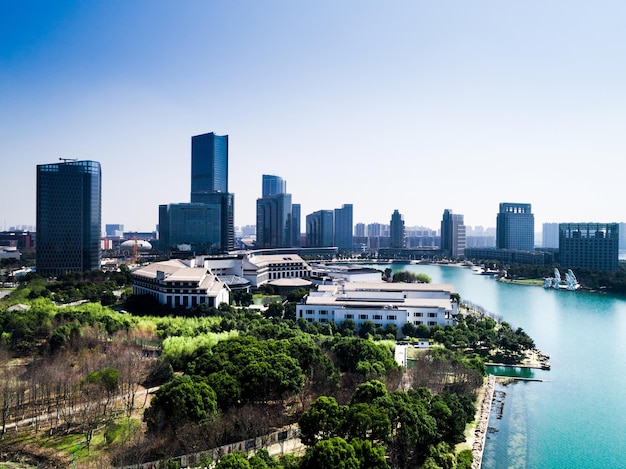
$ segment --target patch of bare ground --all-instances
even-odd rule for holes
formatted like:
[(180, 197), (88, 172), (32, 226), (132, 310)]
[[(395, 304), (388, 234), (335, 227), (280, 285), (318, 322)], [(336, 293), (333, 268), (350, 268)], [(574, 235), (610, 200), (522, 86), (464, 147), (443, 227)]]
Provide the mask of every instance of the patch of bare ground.
[(17, 464), (22, 464), (22, 466), (17, 465), (13, 467), (27, 467), (53, 469), (64, 469), (68, 468), (73, 458), (66, 454), (60, 453), (52, 449), (40, 447), (29, 439), (5, 437), (2, 443), (2, 449), (0, 455), (0, 461), (10, 461)]

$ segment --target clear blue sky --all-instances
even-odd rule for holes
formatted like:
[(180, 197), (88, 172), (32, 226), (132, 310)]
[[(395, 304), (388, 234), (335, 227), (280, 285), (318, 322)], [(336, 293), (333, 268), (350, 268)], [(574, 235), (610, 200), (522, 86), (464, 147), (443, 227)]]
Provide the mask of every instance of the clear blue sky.
[(325, 0), (310, 2), (264, 0), (182, 1), (137, 0), (4, 2), (0, 3), (0, 228), (35, 222), (36, 164), (55, 162), (61, 157), (99, 160), (103, 168), (103, 223), (123, 223), (127, 230), (153, 230), (158, 221), (158, 204), (190, 201), (190, 136), (211, 131), (230, 136), (230, 191), (235, 194), (235, 224), (255, 224), (255, 200), (260, 197), (262, 173), (283, 176), (294, 203), (302, 204), (302, 215), (352, 202), (355, 222), (389, 222), (394, 208), (404, 215), (405, 224), (438, 228), (444, 208), (464, 215), (466, 225), (494, 226), (499, 202), (532, 203), (537, 229), (544, 222), (586, 221), (625, 222), (623, 160), (626, 148), (626, 1), (411, 1)]

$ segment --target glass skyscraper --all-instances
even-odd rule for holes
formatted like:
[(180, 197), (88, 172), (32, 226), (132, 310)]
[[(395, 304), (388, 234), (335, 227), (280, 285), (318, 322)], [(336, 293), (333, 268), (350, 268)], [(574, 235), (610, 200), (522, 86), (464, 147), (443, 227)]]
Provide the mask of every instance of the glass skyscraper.
[(504, 249), (526, 251), (530, 251), (534, 250), (534, 216), (531, 211), (531, 204), (521, 203), (500, 203), (499, 212), (497, 216), (496, 235), (496, 247), (499, 249)]
[(228, 226), (233, 226), (227, 221), (232, 220), (232, 210), (224, 214), (224, 207), (232, 206), (228, 199), (232, 199), (232, 194), (222, 194), (216, 193), (214, 203), (207, 202), (203, 203), (180, 203), (163, 205), (159, 205), (159, 234), (162, 245), (168, 248), (183, 245), (190, 245), (194, 251), (204, 253), (213, 253), (225, 251), (224, 245), (232, 244), (234, 233), (228, 232)]
[(329, 247), (333, 246), (334, 236), (334, 210), (320, 210), (306, 216), (306, 247)]
[(282, 194), (286, 193), (286, 183), (281, 177), (273, 175), (267, 175), (263, 174), (262, 177), (262, 197), (265, 197), (278, 194)]
[(65, 161), (61, 163), (37, 165), (37, 224), (36, 269), (38, 274), (45, 276), (56, 276), (65, 272), (77, 272), (100, 269), (101, 203), (101, 167), (99, 162), (91, 161)]
[(335, 241), (334, 245), (341, 250), (353, 250), (353, 204), (343, 204), (342, 207), (334, 210), (334, 235)]
[(191, 153), (191, 203), (168, 204), (159, 206), (159, 234), (161, 250), (175, 249), (179, 246), (189, 244), (196, 253), (211, 253), (228, 252), (234, 248), (234, 195), (228, 192), (228, 135), (221, 136), (210, 133), (192, 136)]
[(286, 192), (286, 182), (279, 176), (263, 174), (262, 179), (262, 197), (256, 200), (256, 248), (275, 248), (299, 246), (299, 243), (294, 245), (295, 237), (294, 229), (299, 232), (299, 205), (297, 214), (298, 218), (296, 228), (292, 213), (293, 209), (291, 195)]
[(403, 216), (399, 212), (396, 208), (393, 213), (390, 222), (390, 247), (393, 249), (401, 249), (405, 247), (405, 228)]
[(449, 256), (454, 259), (459, 257), (463, 257), (466, 245), (466, 232), (463, 215), (457, 214), (453, 214), (452, 210), (446, 209), (444, 212), (441, 224), (441, 249)]
[(196, 199), (196, 195), (217, 192), (228, 193), (228, 136), (217, 136), (213, 132), (195, 136), (192, 137), (191, 202), (202, 202)]
[(292, 247), (293, 238), (292, 229), (292, 211), (291, 194), (279, 193), (278, 194), (268, 195), (258, 199), (256, 205), (256, 248), (269, 248)]

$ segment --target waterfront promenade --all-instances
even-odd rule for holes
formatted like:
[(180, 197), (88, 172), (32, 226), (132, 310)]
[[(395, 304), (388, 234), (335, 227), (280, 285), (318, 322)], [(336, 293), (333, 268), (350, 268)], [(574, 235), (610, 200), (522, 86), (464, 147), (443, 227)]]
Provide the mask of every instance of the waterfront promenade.
[(473, 461), (472, 465), (472, 469), (480, 469), (482, 464), (482, 460), (492, 404), (493, 400), (495, 385), (495, 375), (488, 375), (482, 394), (482, 399), (479, 407), (477, 410), (477, 422), (474, 434), (474, 438), (472, 444)]

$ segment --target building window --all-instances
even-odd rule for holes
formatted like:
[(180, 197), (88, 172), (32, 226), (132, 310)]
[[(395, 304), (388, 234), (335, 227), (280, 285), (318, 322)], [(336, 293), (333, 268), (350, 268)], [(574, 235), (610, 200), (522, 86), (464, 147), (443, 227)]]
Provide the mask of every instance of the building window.
[(437, 323), (434, 321), (429, 321), (428, 324), (430, 326), (435, 326)]
[(387, 318), (387, 320), (390, 320), (395, 321), (396, 319), (396, 315), (388, 315)]
[(414, 312), (413, 315), (415, 317), (423, 317), (423, 313), (419, 312)]
[(378, 314), (375, 314), (373, 317), (374, 320), (382, 320), (382, 315)]
[(419, 320), (418, 320), (414, 321), (415, 326), (416, 325), (420, 325), (424, 323), (423, 322)]
[(359, 317), (359, 319), (363, 320), (367, 320), (368, 319), (368, 315), (366, 314), (360, 314)]
[(354, 319), (354, 314), (346, 314), (345, 317), (347, 319)]
[(435, 318), (437, 317), (437, 313), (428, 313), (428, 317), (431, 318)]
[(328, 311), (326, 310), (320, 310), (320, 315), (327, 315), (328, 313)]
[(309, 315), (313, 315), (314, 313), (314, 311), (312, 310), (306, 310), (306, 314)]

